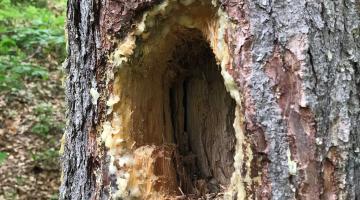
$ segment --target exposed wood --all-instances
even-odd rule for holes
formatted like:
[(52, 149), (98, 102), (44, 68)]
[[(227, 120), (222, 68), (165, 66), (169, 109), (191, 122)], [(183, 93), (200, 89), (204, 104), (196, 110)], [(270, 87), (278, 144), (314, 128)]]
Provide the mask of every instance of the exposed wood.
[[(144, 0), (135, 1), (115, 0), (89, 1), (68, 1), (68, 22), (69, 54), (66, 68), (67, 74), (68, 125), (65, 134), (64, 152), (62, 160), (63, 174), (60, 199), (108, 199), (117, 197), (141, 199), (182, 198), (196, 194), (196, 183), (207, 187), (216, 179), (215, 187), (225, 186), (218, 191), (212, 190), (197, 192), (205, 198), (251, 199), (360, 199), (360, 147), (359, 106), (360, 13), (359, 2), (353, 0), (335, 1), (326, 0), (316, 1), (303, 0), (293, 1), (251, 1), (239, 0), (215, 2), (206, 1)], [(143, 179), (148, 184), (149, 173), (161, 177), (161, 183), (144, 187), (150, 189), (146, 192), (126, 182), (126, 170), (136, 173), (145, 165), (150, 167)], [(199, 172), (204, 182), (194, 182), (187, 171), (192, 168)], [(208, 44), (186, 49), (186, 44), (197, 40)], [(132, 165), (117, 166), (113, 164), (130, 157)], [(192, 186), (181, 188), (180, 179)], [(205, 48), (212, 48), (212, 56), (200, 56), (210, 52)], [(184, 157), (189, 158), (190, 169), (186, 167)], [(218, 69), (211, 60), (217, 60)], [(202, 67), (186, 68), (193, 65)], [(215, 90), (218, 95), (211, 95)], [(179, 175), (182, 168), (184, 173)]]

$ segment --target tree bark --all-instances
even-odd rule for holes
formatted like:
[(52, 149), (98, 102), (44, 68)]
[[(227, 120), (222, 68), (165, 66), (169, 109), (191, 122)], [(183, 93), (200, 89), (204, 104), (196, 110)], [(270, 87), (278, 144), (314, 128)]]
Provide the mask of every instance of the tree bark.
[[(256, 0), (252, 1), (240, 0), (221, 1), (159, 0), (69, 0), (67, 16), (68, 56), (65, 66), (68, 110), (67, 115), (68, 122), (64, 136), (62, 158), (62, 184), (60, 188), (60, 199), (171, 199), (188, 197), (214, 199), (360, 199), (360, 105), (360, 50), (360, 2), (353, 0), (334, 1), (326, 0)], [(212, 66), (210, 60), (215, 58), (222, 71), (213, 72), (202, 66)], [(149, 167), (143, 179), (135, 178), (145, 166)], [(151, 175), (157, 177), (154, 184), (148, 179)], [(146, 184), (147, 191), (136, 185)], [(203, 183), (206, 189), (202, 192), (199, 185)], [(229, 96), (222, 92), (226, 86)], [(217, 85), (217, 80), (225, 84)]]

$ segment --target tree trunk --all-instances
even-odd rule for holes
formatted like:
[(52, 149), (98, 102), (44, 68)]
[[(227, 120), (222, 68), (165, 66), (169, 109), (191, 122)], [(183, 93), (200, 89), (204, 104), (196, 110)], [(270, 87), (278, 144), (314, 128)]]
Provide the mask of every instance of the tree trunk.
[(85, 0), (81, 1), (69, 0), (67, 19), (68, 43), (68, 58), (65, 67), (67, 74), (66, 89), (68, 108), (67, 116), (68, 122), (64, 136), (62, 152), (62, 184), (60, 190), (60, 199), (285, 199), (360, 199), (360, 122), (359, 92), (360, 88), (360, 50), (360, 2), (353, 0), (334, 1), (326, 0), (292, 0), (287, 1), (255, 0), (206, 1), (180, 0)]

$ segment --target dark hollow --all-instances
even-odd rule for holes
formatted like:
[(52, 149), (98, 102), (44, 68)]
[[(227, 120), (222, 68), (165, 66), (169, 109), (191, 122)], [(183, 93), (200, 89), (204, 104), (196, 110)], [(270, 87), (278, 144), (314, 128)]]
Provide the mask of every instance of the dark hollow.
[(233, 165), (234, 159), (235, 144), (236, 140), (233, 126), (236, 103), (230, 96), (225, 87), (223, 79), (220, 72), (220, 68), (216, 63), (215, 57), (207, 42), (201, 37), (196, 37), (189, 41), (184, 41), (180, 44), (176, 46), (171, 58), (168, 63), (168, 73), (173, 79), (169, 91), (169, 100), (174, 141), (177, 145), (178, 149), (180, 166), (177, 170), (179, 186), (187, 193), (199, 193), (220, 192), (222, 188), (228, 185), (234, 169)]

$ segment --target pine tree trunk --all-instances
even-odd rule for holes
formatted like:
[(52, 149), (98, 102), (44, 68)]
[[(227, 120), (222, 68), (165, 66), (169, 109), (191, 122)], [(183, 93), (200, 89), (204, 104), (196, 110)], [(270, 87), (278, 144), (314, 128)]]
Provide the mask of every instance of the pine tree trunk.
[(68, 107), (67, 117), (68, 121), (63, 141), (62, 166), (62, 184), (60, 190), (60, 199), (252, 199), (360, 199), (360, 105), (360, 70), (359, 66), (360, 52), (360, 3), (355, 0), (332, 1), (328, 0), (253, 0), (204, 1), (182, 0), (85, 0), (81, 1), (69, 0), (67, 18), (68, 48), (66, 92)]

